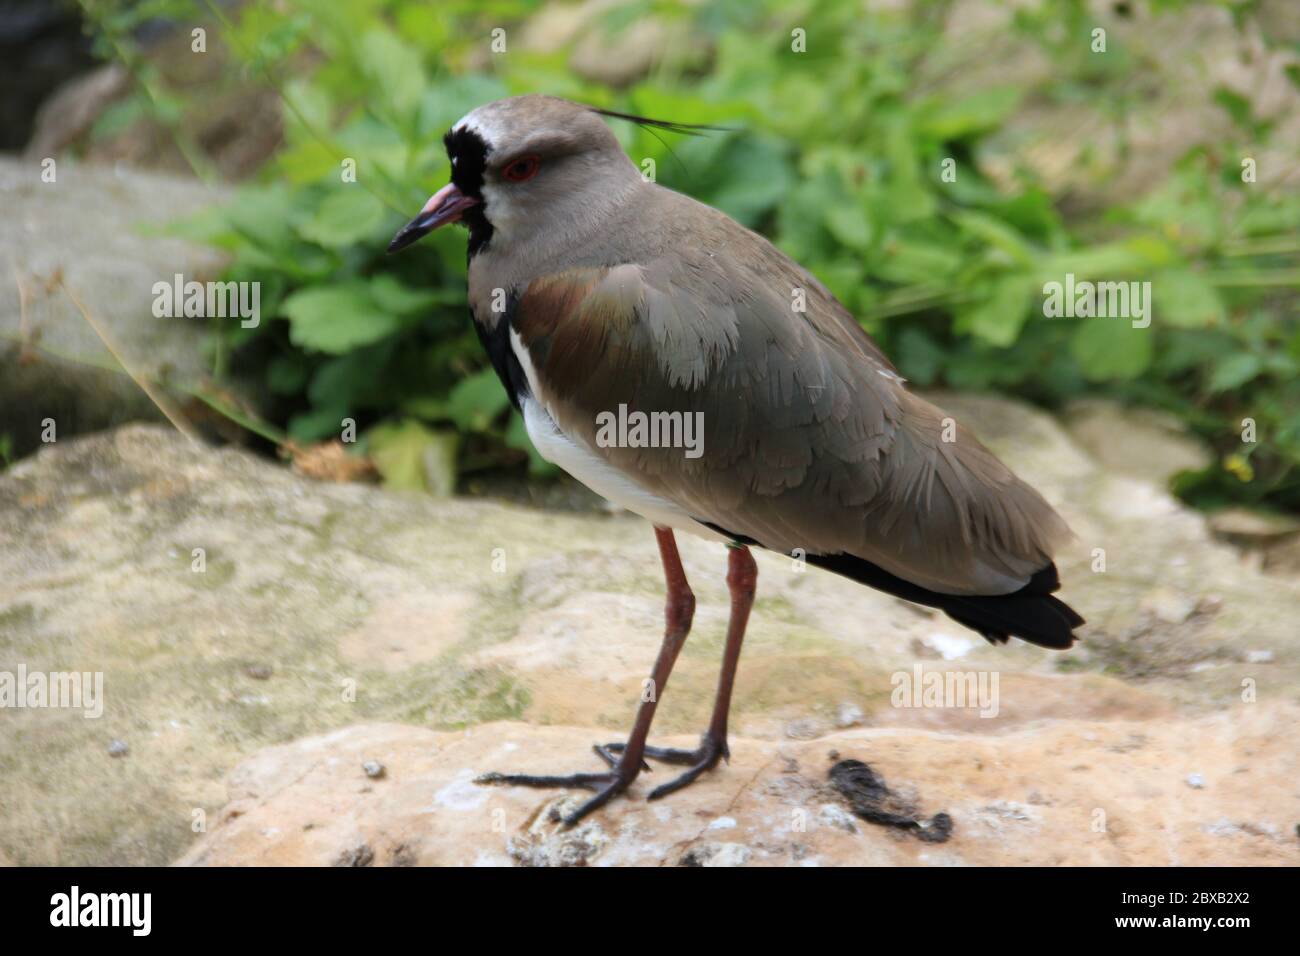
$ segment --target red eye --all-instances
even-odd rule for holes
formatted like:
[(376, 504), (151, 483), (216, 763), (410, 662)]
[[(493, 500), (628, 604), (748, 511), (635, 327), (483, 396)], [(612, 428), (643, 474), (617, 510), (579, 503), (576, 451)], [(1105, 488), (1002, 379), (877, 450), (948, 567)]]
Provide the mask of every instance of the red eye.
[(518, 183), (527, 181), (534, 177), (540, 168), (540, 159), (535, 155), (529, 155), (513, 161), (503, 169), (502, 174), (506, 180)]

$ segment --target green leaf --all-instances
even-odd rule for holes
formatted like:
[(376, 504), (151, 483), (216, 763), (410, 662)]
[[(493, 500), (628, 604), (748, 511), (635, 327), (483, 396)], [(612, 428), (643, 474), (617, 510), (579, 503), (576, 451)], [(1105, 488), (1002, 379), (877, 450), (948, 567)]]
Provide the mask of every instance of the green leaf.
[[(732, 140), (722, 152), (718, 163), (720, 183), (706, 194), (698, 194), (700, 198), (731, 216), (743, 224), (751, 226), (765, 213), (776, 206), (786, 193), (792, 178), (789, 164), (782, 149), (768, 140), (742, 137)], [(682, 158), (690, 167), (689, 159)], [(706, 142), (701, 137), (697, 142)]]
[(1215, 287), (1202, 274), (1186, 269), (1164, 271), (1153, 279), (1152, 284), (1155, 301), (1155, 321), (1171, 326), (1187, 328), (1203, 328), (1217, 325), (1223, 320), (1225, 313), (1224, 305)]
[(869, 247), (873, 238), (873, 227), (865, 211), (857, 202), (849, 201), (829, 207), (825, 213), (825, 223), (830, 233), (840, 242), (852, 249), (861, 251)]
[(417, 134), (425, 138), (440, 138), (450, 126), (475, 107), (508, 96), (511, 91), (496, 77), (476, 73), (462, 76), (453, 76), (441, 79), (423, 93), (418, 111)]
[(919, 132), (923, 135), (946, 141), (995, 128), (1016, 111), (1024, 92), (1014, 87), (993, 87), (962, 97), (954, 97), (950, 94), (935, 97), (924, 106), (919, 123)]
[(349, 414), (345, 406), (318, 408), (293, 417), (288, 424), (289, 437), (298, 443), (309, 444), (331, 437), (339, 437), (342, 419)]
[(853, 257), (844, 257), (819, 264), (815, 273), (837, 299), (852, 311), (858, 308), (863, 286), (861, 265)]
[(1240, 128), (1249, 129), (1252, 122), (1252, 108), (1249, 99), (1225, 86), (1219, 86), (1214, 90), (1213, 97), (1214, 102), (1225, 110)]
[(277, 256), (287, 256), (296, 241), (290, 223), (294, 208), (294, 197), (288, 188), (278, 185), (262, 187), (249, 187), (240, 191), (225, 211), (226, 223), (235, 233), (257, 246)]
[(782, 249), (806, 267), (815, 271), (820, 259), (834, 252), (835, 248), (819, 212), (842, 200), (832, 175), (822, 175), (796, 183), (783, 199), (778, 210), (778, 235)]
[(1210, 392), (1221, 392), (1240, 387), (1254, 378), (1263, 370), (1264, 364), (1262, 359), (1253, 353), (1239, 352), (1223, 359), (1214, 366), (1209, 382)]
[(1130, 321), (1120, 318), (1094, 317), (1083, 320), (1071, 339), (1071, 352), (1079, 362), (1085, 376), (1094, 381), (1113, 379), (1125, 380), (1136, 378), (1151, 364), (1153, 331), (1149, 328), (1133, 328)]
[(408, 315), (421, 313), (448, 302), (465, 301), (463, 292), (450, 293), (426, 289), (417, 289), (409, 287), (393, 276), (387, 273), (380, 273), (369, 280), (369, 292), (377, 306), (385, 311), (400, 315)]
[(405, 420), (399, 423), (380, 425), (366, 433), (367, 448), (387, 487), (406, 490), (426, 490), (437, 496), (450, 495), (454, 490), (456, 469), (455, 464), (459, 438), (455, 433), (432, 430), (413, 420)]
[(1031, 311), (1030, 287), (1025, 277), (1012, 275), (1000, 278), (993, 282), (975, 305), (960, 312), (958, 318), (959, 327), (967, 329), (974, 335), (998, 347), (1007, 347), (1015, 342)]
[(493, 368), (487, 368), (458, 382), (451, 391), (446, 408), (446, 413), (459, 428), (466, 431), (484, 431), (509, 404), (509, 398)]
[(380, 308), (371, 297), (367, 284), (362, 280), (349, 280), (338, 284), (311, 287), (297, 291), (286, 298), (280, 309), (290, 320), (290, 339), (296, 346), (333, 354), (342, 354), (360, 346), (376, 342), (396, 332), (400, 326), (400, 318)]
[(951, 276), (962, 264), (962, 258), (957, 252), (936, 242), (897, 239), (885, 242), (880, 250), (880, 255), (872, 271), (876, 277), (905, 285), (928, 283)]
[(284, 87), (283, 96), (286, 104), (292, 104), (292, 109), (286, 109), (285, 123), (288, 136), (291, 141), (314, 139), (313, 134), (321, 134), (329, 131), (334, 107), (328, 92), (309, 79), (300, 77), (289, 81)]
[(973, 211), (960, 211), (953, 214), (953, 219), (963, 232), (973, 237), (979, 242), (1004, 253), (1015, 262), (1026, 265), (1031, 264), (1035, 258), (1034, 249), (1017, 230), (996, 217)]
[(374, 236), (385, 218), (386, 211), (381, 201), (356, 184), (339, 184), (320, 204), (312, 217), (299, 225), (296, 230), (304, 238), (327, 248), (339, 248), (352, 245)]
[(399, 120), (412, 118), (426, 84), (426, 75), (419, 55), (393, 32), (381, 27), (369, 31), (362, 37), (359, 54), (368, 79), (368, 92), (379, 99), (378, 105)]

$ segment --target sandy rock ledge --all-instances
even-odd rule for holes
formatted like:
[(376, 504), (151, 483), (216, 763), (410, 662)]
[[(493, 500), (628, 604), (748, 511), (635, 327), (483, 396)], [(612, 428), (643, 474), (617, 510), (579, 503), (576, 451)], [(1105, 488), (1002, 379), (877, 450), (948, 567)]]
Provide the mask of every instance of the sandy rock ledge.
[[(1293, 706), (1246, 706), (1200, 719), (1153, 722), (1063, 722), (991, 737), (896, 729), (853, 729), (809, 741), (733, 740), (731, 763), (687, 789), (651, 805), (643, 800), (650, 783), (672, 771), (664, 767), (636, 782), (630, 799), (618, 800), (567, 831), (552, 818), (573, 793), (477, 786), (473, 778), (490, 768), (551, 772), (599, 768), (589, 745), (610, 735), (599, 730), (499, 722), (452, 734), (393, 724), (366, 724), (268, 749), (239, 765), (229, 780), (232, 797), (215, 826), (179, 861), (186, 865), (804, 865), (1297, 865), (1300, 761), (1288, 737), (1300, 714)], [(861, 759), (881, 774), (901, 802), (913, 804), (927, 817), (945, 811), (954, 821), (950, 838), (939, 844), (861, 820), (827, 783), (828, 768), (841, 759)], [(362, 767), (370, 760), (383, 764), (384, 777), (373, 780)], [(684, 736), (668, 743), (691, 746)]]

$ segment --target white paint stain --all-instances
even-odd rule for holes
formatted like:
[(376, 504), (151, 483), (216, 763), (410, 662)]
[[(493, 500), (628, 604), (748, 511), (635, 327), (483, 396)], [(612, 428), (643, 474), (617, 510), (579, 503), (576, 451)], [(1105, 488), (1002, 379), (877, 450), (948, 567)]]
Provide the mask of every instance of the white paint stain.
[(459, 772), (453, 780), (434, 794), (434, 807), (427, 808), (424, 812), (434, 812), (440, 807), (463, 812), (479, 808), (487, 798), (486, 788), (473, 784), (474, 778), (478, 775), (472, 770), (467, 769)]

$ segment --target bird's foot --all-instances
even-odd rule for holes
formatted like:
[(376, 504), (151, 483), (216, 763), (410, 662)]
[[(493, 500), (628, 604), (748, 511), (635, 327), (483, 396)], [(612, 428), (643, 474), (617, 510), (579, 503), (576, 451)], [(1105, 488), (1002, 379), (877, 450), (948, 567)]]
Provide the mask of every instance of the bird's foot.
[(625, 790), (635, 777), (637, 773), (626, 773), (615, 763), (609, 772), (597, 773), (576, 773), (568, 775), (546, 775), (487, 773), (476, 778), (474, 782), (480, 785), (523, 786), (538, 788), (579, 788), (595, 791), (595, 795), (583, 803), (575, 810), (563, 817), (565, 827), (572, 827), (588, 814)]
[[(626, 790), (642, 769), (650, 769), (643, 758), (635, 771), (625, 770), (621, 756), (627, 747), (623, 742), (593, 746), (594, 751), (611, 766), (609, 771), (599, 773), (583, 772), (566, 775), (509, 774), (492, 772), (481, 775), (473, 781), (480, 785), (519, 786), (543, 788), (585, 789), (595, 791), (593, 796), (562, 819), (566, 827), (572, 827), (588, 814)], [(692, 783), (705, 772), (714, 768), (720, 760), (730, 759), (726, 740), (717, 740), (705, 733), (698, 748), (690, 750), (646, 746), (644, 756), (661, 762), (688, 766), (684, 773), (651, 791), (646, 799), (655, 801)]]
[[(718, 740), (706, 733), (701, 739), (699, 747), (693, 750), (647, 746), (644, 751), (645, 757), (664, 763), (686, 765), (689, 769), (677, 777), (651, 791), (646, 799), (656, 800), (685, 787), (716, 766), (720, 759), (729, 761), (729, 750), (725, 739)], [(616, 755), (626, 750), (623, 742), (596, 746), (594, 751), (615, 768), (620, 760)]]

